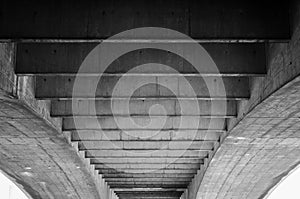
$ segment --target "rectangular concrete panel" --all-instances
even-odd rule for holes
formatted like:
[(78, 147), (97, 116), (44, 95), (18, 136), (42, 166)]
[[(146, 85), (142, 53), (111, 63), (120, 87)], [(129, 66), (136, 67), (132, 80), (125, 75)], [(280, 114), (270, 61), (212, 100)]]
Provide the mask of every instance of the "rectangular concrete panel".
[[(179, 44), (181, 49), (193, 49), (183, 51), (181, 56), (168, 51), (153, 49), (143, 49), (143, 43), (129, 44), (141, 49), (127, 53), (111, 61), (109, 66), (103, 64), (103, 60), (101, 52), (88, 54), (100, 43), (18, 43), (16, 65), (16, 74), (59, 74), (57, 73), (71, 74), (83, 73), (86, 74), (116, 74), (121, 75), (125, 73), (138, 75), (151, 74), (169, 74), (176, 73), (184, 75), (237, 75), (241, 76), (262, 75), (266, 74), (266, 66), (265, 43), (203, 43), (201, 45), (210, 57), (215, 65), (211, 65), (205, 60), (201, 58), (200, 62), (196, 61), (199, 56), (206, 56), (199, 53), (195, 48), (194, 44), (188, 43), (176, 43), (167, 44), (170, 49), (177, 48)], [(121, 49), (127, 47), (128, 43), (109, 43), (107, 47)], [(188, 61), (193, 59), (199, 66), (194, 66)], [(143, 64), (150, 64), (149, 67), (136, 67)], [(163, 64), (159, 66), (152, 63)], [(113, 55), (113, 50), (110, 55)]]
[[(123, 182), (148, 182), (146, 181), (153, 182), (171, 182), (173, 181), (174, 183), (174, 179), (170, 178), (169, 179), (167, 178), (152, 178), (138, 179), (122, 178), (110, 178), (109, 180), (108, 178), (106, 182), (118, 182), (122, 183)], [(179, 178), (175, 181), (186, 182), (186, 183), (190, 182), (190, 179), (189, 178)]]
[(149, 178), (166, 178), (171, 179), (173, 178), (175, 180), (174, 178), (191, 178), (195, 175), (193, 174), (175, 174), (177, 173), (171, 174), (166, 174), (160, 173), (162, 174), (156, 173), (157, 174), (153, 173), (116, 173), (114, 174), (102, 174), (103, 177), (107, 179), (114, 178)]
[(214, 146), (214, 142), (210, 141), (153, 141), (149, 140), (151, 141), (83, 141), (79, 142), (79, 149), (82, 150), (96, 149), (99, 150), (160, 150), (164, 149), (169, 150), (212, 150)]
[[(142, 169), (128, 169), (122, 168), (118, 169), (106, 168), (98, 168), (100, 169), (96, 169), (102, 174), (106, 174), (111, 173), (109, 174), (116, 173), (127, 173), (131, 174), (131, 173), (135, 174), (139, 174), (148, 173), (151, 171), (151, 173), (156, 174), (191, 174), (195, 174), (197, 173), (197, 169), (188, 170), (186, 169), (181, 169), (183, 170), (177, 169), (156, 169), (152, 170)], [(151, 182), (150, 184), (152, 184)], [(169, 184), (171, 184), (170, 182)]]
[(184, 117), (176, 116), (166, 116), (168, 117), (160, 116), (154, 116), (150, 118), (148, 117), (134, 117), (130, 118), (122, 117), (105, 117), (68, 117), (63, 119), (63, 130), (93, 130), (97, 129), (108, 130), (120, 130), (118, 129), (127, 130), (177, 130), (175, 129), (184, 130), (225, 130), (225, 119), (221, 118), (211, 118), (213, 119), (206, 118), (202, 118), (198, 116), (182, 116)]
[(161, 183), (153, 182), (154, 183), (148, 182), (139, 182), (135, 183), (133, 182), (125, 182), (121, 183), (111, 182), (107, 184), (111, 187), (109, 188), (183, 188), (188, 186), (188, 183), (182, 182), (178, 182), (174, 181), (173, 183), (167, 182), (159, 182)]
[(193, 140), (198, 141), (202, 140), (211, 141), (217, 141), (224, 132), (220, 131), (212, 130), (163, 130), (159, 131), (155, 130), (123, 130), (125, 131), (117, 130), (76, 130), (71, 132), (73, 137), (71, 137), (72, 141), (86, 141), (97, 140), (102, 141), (106, 140), (113, 141), (124, 140), (122, 141), (131, 140), (148, 140), (150, 139), (154, 141), (164, 140), (167, 141), (178, 141)]
[[(91, 115), (104, 116), (108, 116), (112, 115), (112, 111), (116, 116), (129, 116), (129, 114), (132, 116), (143, 116), (148, 115), (151, 107), (157, 105), (161, 105), (165, 109), (151, 109), (151, 115), (196, 115), (205, 116), (228, 117), (233, 117), (237, 115), (236, 102), (233, 100), (224, 101), (218, 100), (201, 100), (193, 99), (195, 100), (165, 99), (146, 99), (142, 100), (136, 99), (132, 99), (128, 101), (120, 99), (85, 100), (84, 100), (75, 99), (71, 100), (53, 100), (51, 104), (51, 117), (73, 116), (86, 116)], [(223, 106), (226, 106), (226, 110), (224, 110)], [(198, 110), (194, 107), (199, 107)]]
[[(242, 2), (237, 0), (212, 2), (206, 1), (188, 0), (190, 1), (170, 0), (161, 1), (155, 0), (150, 2), (146, 0), (133, 0), (126, 2), (120, 0), (114, 1), (61, 1), (57, 0), (43, 2), (36, 0), (19, 2), (15, 0), (4, 0), (1, 5), (0, 37), (17, 39), (24, 38), (64, 38), (79, 39), (106, 38), (122, 31), (140, 27), (160, 27), (173, 29), (196, 38), (207, 39), (224, 39), (228, 38), (251, 39), (287, 39), (290, 37), (288, 7), (280, 2), (269, 1), (255, 2)], [(273, 12), (265, 12), (270, 9)]]
[(154, 158), (150, 157), (146, 158), (140, 158), (137, 157), (133, 158), (91, 158), (90, 160), (91, 164), (171, 164), (169, 163), (176, 164), (202, 164), (204, 160), (199, 158)]
[(129, 169), (136, 170), (134, 169), (149, 170), (165, 169), (170, 170), (187, 170), (200, 169), (200, 164), (145, 164), (103, 164), (96, 164), (94, 163), (96, 169)]
[(113, 157), (125, 158), (130, 157), (138, 157), (142, 158), (147, 157), (145, 158), (151, 157), (162, 158), (169, 157), (174, 158), (174, 157), (178, 158), (180, 155), (180, 157), (189, 158), (203, 158), (207, 156), (209, 151), (205, 150), (189, 150), (185, 151), (179, 150), (165, 150), (163, 149), (158, 151), (148, 150), (142, 150), (144, 151), (138, 150), (89, 150), (85, 152), (87, 158), (91, 158), (100, 157), (104, 158)]
[(167, 198), (171, 199), (174, 198), (178, 198), (181, 196), (182, 192), (183, 191), (177, 191), (173, 190), (175, 191), (147, 191), (149, 192), (143, 191), (136, 191), (134, 192), (130, 191), (116, 192), (120, 198), (121, 199), (130, 199), (128, 198), (139, 199), (137, 198), (141, 199), (146, 198), (144, 199), (157, 198)]
[[(213, 98), (222, 99), (246, 99), (250, 97), (249, 88), (249, 83), (248, 78), (244, 77), (202, 77), (149, 77), (122, 77), (121, 81), (118, 77), (105, 76), (99, 80), (99, 78), (92, 76), (87, 77), (83, 76), (78, 77), (72, 76), (38, 76), (36, 79), (36, 98), (41, 99), (56, 99), (79, 98), (112, 98), (125, 98), (129, 100), (131, 98), (188, 98), (198, 98), (209, 99)], [(77, 83), (75, 88), (74, 84), (75, 78)]]

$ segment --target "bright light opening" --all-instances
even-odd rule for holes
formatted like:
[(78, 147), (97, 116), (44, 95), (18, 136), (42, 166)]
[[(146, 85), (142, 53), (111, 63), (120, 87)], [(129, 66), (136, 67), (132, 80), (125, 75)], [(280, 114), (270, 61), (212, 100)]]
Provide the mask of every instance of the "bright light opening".
[(285, 198), (292, 199), (299, 199), (300, 195), (300, 191), (299, 187), (300, 183), (300, 165), (293, 170), (285, 177), (279, 182), (277, 186), (275, 186), (265, 198), (266, 199), (281, 199)]
[(29, 199), (15, 184), (0, 171), (0, 194), (1, 199)]

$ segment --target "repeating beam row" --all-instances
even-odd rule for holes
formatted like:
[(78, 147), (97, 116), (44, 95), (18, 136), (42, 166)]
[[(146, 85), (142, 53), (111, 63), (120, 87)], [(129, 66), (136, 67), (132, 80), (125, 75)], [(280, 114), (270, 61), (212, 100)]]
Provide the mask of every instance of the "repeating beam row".
[(226, 123), (226, 119), (220, 118), (202, 118), (198, 116), (182, 116), (184, 117), (176, 116), (163, 116), (141, 117), (133, 117), (129, 118), (123, 117), (108, 117), (105, 116), (101, 117), (68, 117), (63, 119), (63, 130), (69, 131), (70, 130), (93, 130), (97, 129), (108, 130), (157, 130), (159, 133), (159, 130), (216, 130), (224, 130)]
[[(80, 71), (81, 74), (112, 74), (121, 75), (126, 73), (138, 75), (153, 74), (172, 74), (176, 76), (181, 75), (196, 75), (200, 73), (202, 75), (236, 75), (240, 76), (247, 75), (262, 75), (266, 74), (265, 49), (265, 45), (256, 43), (239, 44), (239, 43), (218, 44), (212, 43), (202, 44), (203, 48), (208, 52), (217, 67), (216, 69), (203, 60), (198, 65), (197, 69), (189, 62), (183, 58), (184, 57), (192, 57), (192, 59), (199, 57), (196, 50), (183, 53), (182, 58), (178, 55), (169, 51), (160, 50), (147, 47), (139, 43), (135, 44), (141, 49), (129, 52), (117, 58), (108, 66), (102, 64), (100, 59), (101, 54), (97, 54), (90, 57), (87, 55), (100, 43), (38, 43), (22, 43), (18, 45), (17, 54), (16, 74), (57, 74), (61, 73), (76, 74)], [(182, 48), (192, 49), (195, 48), (192, 44), (180, 44)], [(121, 48), (128, 44), (113, 43), (114, 47)], [(150, 64), (150, 67), (136, 67), (143, 64)], [(169, 66), (170, 68), (163, 66), (154, 65), (153, 63), (161, 64)], [(172, 43), (168, 45), (176, 45)]]

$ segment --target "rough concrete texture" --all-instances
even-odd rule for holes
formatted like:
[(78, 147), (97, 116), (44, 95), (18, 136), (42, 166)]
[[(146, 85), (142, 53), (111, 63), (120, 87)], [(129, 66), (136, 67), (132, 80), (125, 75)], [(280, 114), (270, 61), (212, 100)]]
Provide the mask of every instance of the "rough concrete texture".
[[(159, 142), (155, 136), (153, 140), (130, 140), (121, 133), (113, 120), (104, 115), (98, 119), (116, 139), (108, 143), (103, 138), (103, 132), (96, 128), (95, 122), (85, 114), (75, 116), (82, 130), (75, 131), (73, 118), (62, 112), (64, 133), (77, 152), (73, 151), (63, 138), (62, 134), (55, 131), (49, 125), (61, 130), (61, 120), (51, 119), (49, 115), (50, 101), (35, 101), (34, 96), (40, 99), (55, 99), (72, 97), (73, 78), (66, 75), (57, 77), (50, 76), (39, 77), (35, 91), (33, 77), (21, 77), (16, 79), (11, 69), (7, 70), (11, 75), (8, 79), (12, 83), (2, 84), (6, 95), (11, 94), (20, 100), (9, 100), (3, 96), (2, 112), (22, 111), (7, 117), (7, 113), (3, 113), (3, 135), (1, 139), (2, 156), (8, 160), (0, 164), (3, 169), (22, 184), (35, 198), (97, 198), (98, 192), (104, 198), (117, 198), (107, 185), (115, 189), (120, 198), (158, 198), (179, 198), (184, 189), (190, 184), (188, 191), (181, 198), (195, 199), (198, 193), (199, 198), (254, 198), (262, 196), (286, 172), (298, 162), (297, 158), (299, 143), (297, 134), (297, 104), (291, 104), (287, 102), (299, 102), (293, 98), (299, 98), (297, 82), (286, 87), (281, 92), (274, 94), (254, 109), (256, 105), (284, 84), (299, 74), (298, 40), (296, 32), (290, 44), (273, 44), (266, 46), (269, 54), (267, 78), (251, 78), (249, 91), (248, 78), (235, 75), (261, 75), (266, 71), (264, 66), (265, 48), (261, 43), (258, 51), (252, 48), (250, 43), (243, 51), (232, 48), (232, 44), (215, 44), (216, 60), (227, 61), (218, 63), (223, 74), (234, 76), (223, 78), (228, 96), (236, 99), (252, 97), (248, 102), (239, 101), (238, 118), (228, 121), (227, 115), (212, 119), (216, 128), (210, 136), (198, 141), (191, 145), (174, 164), (166, 166), (171, 159), (182, 153), (184, 141), (174, 141), (171, 130), (178, 122), (177, 116), (169, 118)], [(124, 6), (122, 2), (87, 3), (83, 4), (75, 3), (69, 6), (67, 2), (57, 3), (56, 1), (42, 5), (37, 2), (23, 2), (19, 8), (6, 0), (1, 11), (0, 27), (8, 27), (0, 29), (0, 37), (29, 38), (94, 38), (98, 41), (128, 28), (153, 26), (166, 27), (181, 31), (195, 38), (224, 40), (233, 38), (246, 39), (289, 39), (288, 13), (285, 5), (273, 2), (269, 4), (260, 1), (259, 5), (237, 1), (210, 4), (192, 0), (171, 2), (152, 1), (145, 10), (139, 0), (131, 2), (133, 6)], [(19, 52), (26, 58), (23, 66), (18, 67), (22, 74), (67, 72), (75, 56), (69, 53), (68, 45), (47, 45), (43, 51), (26, 47)], [(212, 86), (214, 96), (209, 96), (198, 77), (188, 77), (189, 82), (196, 90), (197, 97), (202, 98), (220, 97), (220, 82), (212, 77), (206, 77)], [(166, 82), (177, 91), (177, 96), (190, 97), (180, 79), (172, 77), (164, 78), (142, 77), (149, 82)], [(139, 97), (170, 97), (170, 91), (151, 86), (140, 89), (134, 96)], [(112, 88), (118, 77), (107, 77), (103, 88), (97, 90), (97, 97), (111, 97)], [(216, 134), (224, 131), (228, 128), (233, 129), (219, 150), (209, 166), (211, 160), (224, 136)], [(142, 80), (136, 77), (135, 81), (127, 81), (119, 97), (126, 97), (127, 89)], [(80, 97), (93, 97), (86, 85), (82, 84), (83, 88)], [(126, 62), (119, 62), (123, 68), (132, 67), (131, 58)], [(200, 127), (199, 132), (207, 128), (207, 118), (203, 118)], [(152, 168), (158, 169), (150, 175), (145, 172), (151, 163)], [(26, 104), (36, 111), (38, 115), (32, 114), (22, 103)], [(128, 127), (125, 118), (115, 117), (119, 122)], [(135, 118), (143, 124), (148, 123), (141, 115)], [(228, 70), (234, 62), (239, 70), (235, 71)], [(190, 119), (179, 132), (189, 129)], [(158, 150), (154, 153), (148, 153), (152, 149), (160, 149), (163, 144), (167, 149)], [(89, 77), (84, 77), (87, 84), (96, 81)], [(0, 55), (12, 65), (11, 57)], [(164, 139), (172, 140), (174, 146), (167, 145)], [(193, 123), (200, 121), (190, 112)], [(271, 108), (276, 103), (285, 110)], [(185, 131), (183, 137), (190, 141), (189, 133)], [(118, 25), (111, 25), (116, 19), (120, 19)], [(86, 140), (86, 135), (93, 135), (92, 140)], [(114, 150), (118, 143), (123, 150)], [(75, 73), (78, 64), (70, 71)], [(158, 162), (157, 158), (164, 159), (164, 163)], [(33, 62), (25, 62), (29, 56)], [(245, 47), (243, 42), (235, 45)], [(40, 51), (46, 58), (38, 56)], [(128, 164), (118, 162), (120, 158)], [(243, 116), (253, 109), (249, 116)], [(22, 31), (15, 33), (16, 27)], [(145, 60), (143, 55), (139, 55), (141, 60)], [(162, 120), (158, 116), (154, 122)], [(138, 153), (142, 150), (149, 154)], [(137, 111), (137, 115), (146, 113)], [(44, 60), (50, 61), (45, 66)], [(177, 109), (169, 109), (174, 113)], [(248, 58), (243, 60), (243, 54)], [(265, 111), (259, 113), (259, 108)], [(55, 172), (49, 172), (53, 167)], [(134, 52), (135, 56), (141, 52)], [(142, 158), (149, 158), (145, 162)], [(101, 164), (106, 161), (107, 166)], [(53, 16), (54, 10), (58, 13)], [(189, 183), (195, 174), (194, 180)], [(157, 170), (163, 165), (163, 169)], [(24, 116), (29, 118), (18, 118)], [(70, 8), (65, 12), (66, 7)], [(168, 192), (172, 188), (173, 192)]]
[[(277, 184), (283, 176), (300, 163), (300, 139), (299, 135), (300, 123), (299, 115), (300, 83), (300, 78), (292, 79), (296, 77), (300, 74), (300, 27), (299, 19), (300, 9), (300, 4), (295, 2), (293, 16), (294, 16), (293, 35), (290, 42), (280, 44), (276, 43), (268, 45), (268, 73), (266, 77), (262, 78), (252, 78), (251, 84), (251, 97), (248, 102), (240, 102), (238, 118), (230, 121), (229, 126), (230, 130), (229, 134), (216, 153), (204, 175), (203, 180), (199, 179), (193, 180), (201, 183), (200, 188), (196, 189), (192, 187), (195, 182), (190, 185), (189, 191), (184, 194), (181, 198), (199, 198), (203, 199), (224, 198), (263, 198), (271, 188)], [(289, 84), (285, 84), (291, 80)]]
[(88, 163), (83, 159), (82, 154), (76, 152), (68, 143), (65, 137), (61, 132), (61, 122), (57, 119), (50, 118), (50, 111), (49, 102), (45, 101), (36, 101), (34, 98), (34, 78), (26, 77), (16, 77), (13, 72), (14, 64), (14, 45), (11, 43), (0, 43), (1, 85), (0, 122), (0, 168), (20, 186), (26, 192), (33, 198), (47, 198), (51, 199), (56, 198), (93, 198), (98, 199), (100, 194), (102, 198), (116, 198), (115, 194), (111, 191), (99, 176), (98, 173), (94, 175), (94, 169), (88, 168)]
[(268, 0), (260, 1), (242, 1), (236, 0), (220, 1), (216, 2), (192, 0), (187, 1), (175, 0), (167, 0), (163, 1), (157, 0), (150, 1), (144, 0), (131, 0), (130, 2), (118, 1), (61, 1), (57, 0), (42, 2), (38, 0), (34, 0), (21, 2), (12, 0), (4, 0), (1, 7), (2, 19), (0, 22), (0, 37), (9, 39), (12, 35), (16, 38), (72, 38), (106, 38), (119, 32), (134, 28), (143, 27), (162, 27), (176, 30), (195, 38), (200, 38), (219, 39), (228, 38), (255, 39), (260, 38), (285, 39), (289, 38), (288, 21), (288, 12), (286, 3), (272, 1)]

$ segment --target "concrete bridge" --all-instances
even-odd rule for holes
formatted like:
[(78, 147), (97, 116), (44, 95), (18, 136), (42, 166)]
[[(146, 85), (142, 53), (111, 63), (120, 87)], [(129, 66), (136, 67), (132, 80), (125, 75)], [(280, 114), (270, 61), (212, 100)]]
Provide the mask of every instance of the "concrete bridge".
[(87, 1), (41, 1), (35, 0), (27, 1), (1, 0), (0, 5), (0, 150), (0, 168), (23, 190), (33, 199), (53, 199), (78, 198), (85, 199), (168, 199), (263, 198), (286, 174), (300, 163), (300, 3), (296, 1), (287, 2), (263, 1), (258, 2), (177, 0)]

